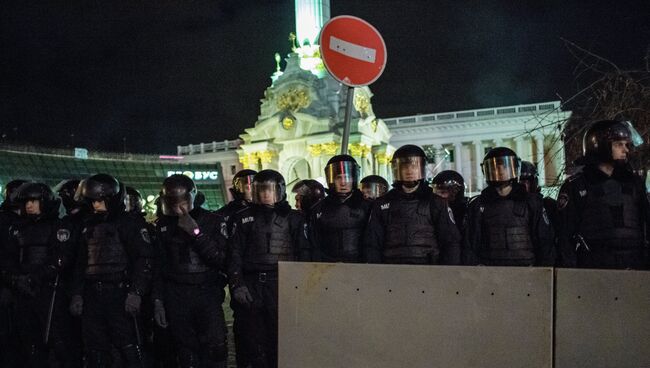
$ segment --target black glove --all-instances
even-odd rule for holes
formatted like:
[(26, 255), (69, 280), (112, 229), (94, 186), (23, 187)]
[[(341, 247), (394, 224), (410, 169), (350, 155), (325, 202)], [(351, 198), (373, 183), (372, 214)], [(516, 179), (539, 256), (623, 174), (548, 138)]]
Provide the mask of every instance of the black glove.
[(34, 283), (32, 279), (29, 275), (20, 275), (14, 277), (13, 282), (14, 287), (19, 293), (28, 296), (33, 297), (37, 294), (34, 289)]
[(81, 295), (72, 295), (71, 300), (69, 308), (70, 313), (74, 316), (79, 316), (82, 314), (83, 310), (83, 299)]
[(134, 293), (129, 292), (125, 300), (125, 310), (127, 313), (135, 315), (135, 314), (139, 313), (141, 304), (141, 297), (138, 295)]
[(233, 296), (237, 302), (245, 306), (249, 307), (252, 302), (253, 302), (253, 298), (248, 289), (246, 286), (240, 286), (233, 290)]
[(157, 324), (162, 328), (167, 328), (168, 324), (166, 320), (166, 312), (162, 300), (158, 299), (154, 300), (154, 319)]
[(178, 220), (178, 226), (190, 235), (195, 236), (199, 235), (198, 230), (199, 232), (199, 227), (197, 223), (185, 210)]

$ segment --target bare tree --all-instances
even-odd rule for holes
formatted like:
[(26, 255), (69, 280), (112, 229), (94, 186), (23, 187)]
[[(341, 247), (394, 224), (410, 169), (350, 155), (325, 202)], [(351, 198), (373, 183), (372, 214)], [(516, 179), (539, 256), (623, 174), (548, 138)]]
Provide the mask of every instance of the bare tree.
[(646, 173), (650, 166), (650, 44), (642, 64), (638, 70), (626, 70), (619, 68), (616, 64), (583, 48), (568, 40), (564, 40), (566, 47), (578, 61), (575, 71), (576, 81), (579, 91), (571, 97), (563, 101), (563, 106), (573, 111), (572, 116), (564, 127), (563, 138), (565, 144), (566, 160), (566, 173), (572, 173), (574, 169), (573, 161), (582, 154), (582, 137), (590, 122), (606, 119), (630, 120), (643, 138), (645, 143), (636, 153), (633, 157), (633, 166), (641, 172)]

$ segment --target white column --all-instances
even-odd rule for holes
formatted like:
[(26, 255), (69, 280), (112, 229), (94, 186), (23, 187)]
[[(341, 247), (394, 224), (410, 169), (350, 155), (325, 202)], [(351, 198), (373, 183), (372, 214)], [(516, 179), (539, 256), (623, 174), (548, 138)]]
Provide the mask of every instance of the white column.
[(454, 145), (454, 156), (456, 171), (462, 175), (462, 142), (455, 142)]
[(525, 156), (524, 147), (524, 137), (520, 136), (521, 137), (517, 137), (514, 139), (515, 143), (515, 149), (517, 156), (521, 158), (522, 160), (526, 160)]
[(544, 136), (541, 134), (539, 134), (534, 136), (536, 147), (536, 154), (537, 168), (539, 179), (539, 183), (542, 187), (546, 185), (546, 180), (544, 159)]
[(474, 178), (475, 188), (474, 190), (477, 191), (482, 190), (484, 182), (481, 166), (482, 161), (484, 156), (483, 151), (483, 146), (481, 140), (477, 140), (473, 142), (475, 153), (475, 174)]
[(492, 141), (494, 141), (494, 148), (498, 147), (502, 147), (503, 146), (503, 142), (502, 138), (496, 138)]

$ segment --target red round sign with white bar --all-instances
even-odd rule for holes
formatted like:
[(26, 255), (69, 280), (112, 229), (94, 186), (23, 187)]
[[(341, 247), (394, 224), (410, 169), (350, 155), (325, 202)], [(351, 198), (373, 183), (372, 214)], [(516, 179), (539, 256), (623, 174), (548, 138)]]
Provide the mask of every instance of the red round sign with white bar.
[(329, 73), (337, 80), (350, 87), (364, 86), (373, 83), (382, 73), (386, 64), (387, 55), (384, 41), (377, 29), (364, 20), (353, 16), (343, 15), (331, 19), (323, 27), (320, 34), (320, 54)]

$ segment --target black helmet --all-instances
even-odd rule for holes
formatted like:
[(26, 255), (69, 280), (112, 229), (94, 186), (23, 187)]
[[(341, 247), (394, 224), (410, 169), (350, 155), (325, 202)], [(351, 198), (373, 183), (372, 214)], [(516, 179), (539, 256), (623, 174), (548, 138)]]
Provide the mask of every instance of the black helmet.
[(257, 172), (253, 170), (248, 169), (244, 169), (236, 173), (232, 180), (232, 188), (229, 189), (234, 198), (238, 200), (244, 200), (248, 202), (252, 202), (252, 184), (253, 178)]
[(319, 201), (325, 196), (325, 190), (322, 184), (315, 180), (311, 179), (306, 179), (298, 182), (292, 187), (292, 192), (296, 194), (296, 205), (299, 210), (306, 211)]
[(481, 165), (486, 181), (489, 185), (498, 185), (517, 180), (520, 173), (520, 166), (521, 161), (514, 151), (505, 147), (497, 147), (490, 150), (485, 156)]
[(536, 168), (534, 164), (528, 161), (521, 161), (521, 167), (519, 179), (520, 182), (525, 185), (527, 190), (531, 193), (536, 193), (538, 190), (538, 173)]
[(361, 181), (361, 190), (365, 198), (373, 200), (384, 195), (388, 190), (389, 186), (387, 181), (382, 177), (378, 175), (370, 175), (365, 177)]
[(4, 200), (1, 206), (3, 210), (18, 210), (19, 208), (15, 201), (17, 192), (16, 191), (21, 185), (27, 182), (26, 180), (18, 179), (17, 180), (13, 180), (7, 183), (3, 191)]
[(610, 162), (613, 160), (612, 153), (612, 142), (624, 140), (629, 141), (631, 146), (630, 149), (637, 147), (643, 143), (643, 139), (629, 121), (603, 120), (592, 123), (583, 136), (583, 154), (585, 158), (599, 162)]
[(206, 198), (205, 194), (201, 191), (198, 191), (198, 189), (194, 200), (194, 208), (202, 207), (205, 202), (206, 202)]
[(61, 182), (54, 188), (58, 195), (61, 199), (63, 205), (68, 212), (72, 209), (78, 206), (78, 202), (74, 198), (80, 183), (80, 179), (68, 179)]
[(464, 193), (465, 189), (465, 183), (463, 178), (461, 174), (453, 170), (444, 170), (439, 173), (433, 178), (432, 182), (432, 186), (434, 193), (438, 191), (443, 190), (451, 191), (454, 196), (458, 193)]
[(268, 191), (272, 192), (274, 200), (274, 204), (286, 200), (286, 185), (283, 177), (278, 171), (266, 169), (259, 172), (254, 176), (252, 190), (252, 195), (253, 203), (264, 204), (261, 197), (262, 193)]
[[(424, 151), (420, 147), (413, 145), (404, 145), (394, 152), (391, 162), (393, 173), (393, 178), (395, 182), (417, 182), (425, 179), (426, 175), (425, 167), (426, 163), (426, 156)], [(418, 170), (405, 171), (406, 168), (414, 168)]]
[[(335, 155), (327, 163), (325, 167), (325, 176), (328, 187), (330, 191), (335, 191), (335, 182), (337, 178), (343, 178), (344, 182), (351, 184), (351, 190), (357, 189), (358, 185), (360, 168), (356, 161), (352, 156), (346, 155)], [(346, 194), (351, 193), (348, 191), (340, 194)]]
[(111, 213), (118, 213), (124, 211), (125, 192), (124, 187), (117, 179), (110, 175), (106, 174), (96, 174), (80, 182), (76, 197), (85, 202), (92, 208), (92, 201), (104, 201), (108, 212)]
[(174, 209), (179, 202), (186, 201), (188, 206), (188, 212), (194, 210), (194, 201), (197, 193), (197, 189), (192, 179), (187, 176), (180, 174), (174, 174), (164, 180), (160, 194), (160, 203), (162, 213), (167, 216), (177, 216), (177, 215)]
[[(49, 186), (42, 183), (26, 182), (16, 189), (16, 203), (20, 205), (22, 211), (24, 211), (25, 203), (31, 200), (38, 200), (40, 203), (40, 208), (41, 214), (52, 216), (58, 216), (58, 212), (60, 204), (60, 200), (54, 196), (54, 194)], [(21, 211), (21, 214), (25, 215), (25, 213)]]
[(143, 200), (142, 196), (140, 192), (134, 188), (126, 185), (125, 211), (128, 212), (137, 213), (141, 213), (143, 209)]

